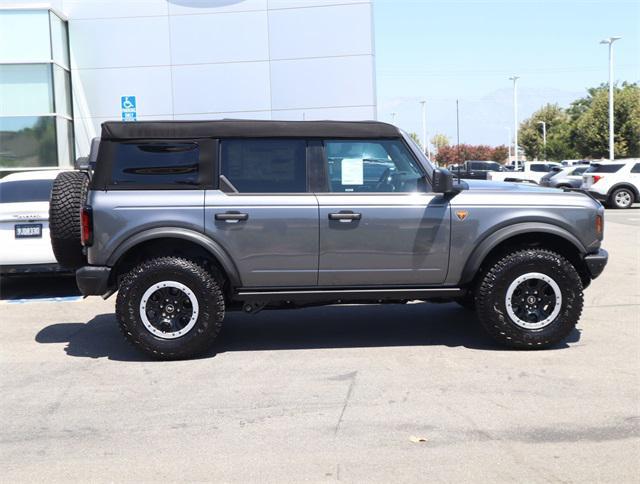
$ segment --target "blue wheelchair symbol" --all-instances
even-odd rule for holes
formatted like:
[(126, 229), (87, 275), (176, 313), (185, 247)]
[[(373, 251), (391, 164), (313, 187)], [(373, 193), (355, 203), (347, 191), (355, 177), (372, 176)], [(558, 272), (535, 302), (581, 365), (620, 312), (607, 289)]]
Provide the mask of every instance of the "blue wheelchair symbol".
[(122, 96), (121, 99), (121, 106), (123, 110), (135, 110), (136, 106), (136, 100), (135, 96)]

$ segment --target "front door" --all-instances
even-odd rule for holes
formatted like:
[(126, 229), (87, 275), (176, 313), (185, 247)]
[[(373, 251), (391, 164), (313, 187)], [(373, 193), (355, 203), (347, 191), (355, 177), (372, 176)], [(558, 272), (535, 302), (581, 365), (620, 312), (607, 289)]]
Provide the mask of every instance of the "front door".
[(424, 172), (402, 140), (324, 140), (325, 162), (328, 184), (327, 193), (317, 193), (320, 219), (320, 249), (318, 282), (320, 286), (430, 285), (444, 282), (448, 270), (450, 230), (450, 207), (445, 198), (438, 194), (430, 193)]
[(318, 258), (318, 206), (316, 197), (307, 190), (306, 140), (296, 139), (230, 139), (220, 141), (220, 172), (228, 182), (227, 190), (207, 190), (205, 197), (205, 227), (207, 235), (220, 244), (228, 252), (238, 269), (244, 287), (266, 287), (315, 286), (317, 282)]

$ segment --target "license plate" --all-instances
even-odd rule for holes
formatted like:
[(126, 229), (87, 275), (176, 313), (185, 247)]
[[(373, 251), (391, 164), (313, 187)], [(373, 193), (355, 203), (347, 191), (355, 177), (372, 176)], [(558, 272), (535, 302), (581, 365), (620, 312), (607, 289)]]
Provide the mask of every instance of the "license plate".
[(16, 224), (14, 228), (15, 232), (15, 238), (38, 238), (42, 237), (42, 224)]

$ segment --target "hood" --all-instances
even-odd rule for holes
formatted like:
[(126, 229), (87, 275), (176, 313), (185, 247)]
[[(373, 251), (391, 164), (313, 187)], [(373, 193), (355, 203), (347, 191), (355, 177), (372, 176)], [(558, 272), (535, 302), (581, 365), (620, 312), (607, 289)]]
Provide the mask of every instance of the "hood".
[(502, 191), (517, 192), (521, 193), (525, 192), (532, 193), (558, 193), (559, 189), (544, 187), (531, 183), (521, 183), (484, 180), (464, 180), (468, 185), (470, 190), (475, 191)]

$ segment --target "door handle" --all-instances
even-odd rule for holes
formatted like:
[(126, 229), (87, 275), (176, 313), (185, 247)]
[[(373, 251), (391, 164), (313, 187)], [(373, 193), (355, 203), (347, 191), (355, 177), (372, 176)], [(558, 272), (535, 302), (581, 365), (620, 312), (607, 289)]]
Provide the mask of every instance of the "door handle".
[(343, 222), (349, 222), (361, 219), (361, 213), (345, 212), (340, 212), (338, 213), (329, 213), (328, 216), (329, 220), (337, 220)]
[(247, 213), (231, 212), (227, 212), (225, 213), (216, 213), (214, 217), (216, 219), (214, 220), (232, 222), (245, 221), (249, 218)]

